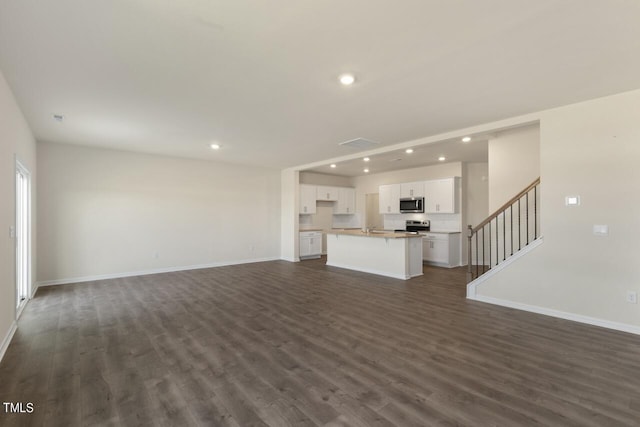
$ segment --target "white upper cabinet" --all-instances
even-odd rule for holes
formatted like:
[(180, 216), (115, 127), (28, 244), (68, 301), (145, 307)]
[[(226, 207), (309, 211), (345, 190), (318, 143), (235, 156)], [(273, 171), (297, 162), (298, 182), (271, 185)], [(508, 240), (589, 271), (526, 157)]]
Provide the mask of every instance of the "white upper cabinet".
[(393, 184), (389, 185), (383, 185), (379, 186), (379, 214), (395, 214), (399, 213), (400, 184)]
[(415, 182), (405, 183), (400, 184), (400, 198), (413, 198), (424, 197), (425, 192), (424, 191), (424, 181)]
[(299, 213), (302, 214), (316, 214), (316, 186), (300, 184)]
[(300, 184), (299, 214), (317, 214), (316, 201), (326, 201), (333, 202), (333, 214), (355, 214), (355, 189), (353, 188), (307, 185), (305, 184)]
[(339, 187), (321, 186), (317, 186), (316, 200), (321, 201), (336, 201), (338, 200), (340, 188)]
[(457, 213), (458, 211), (457, 201), (458, 197), (458, 186), (459, 178), (446, 178), (435, 180), (425, 181), (424, 186), (425, 208), (425, 213)]
[(355, 213), (355, 188), (344, 188), (342, 187), (338, 189), (338, 199), (334, 207), (333, 214), (351, 214)]

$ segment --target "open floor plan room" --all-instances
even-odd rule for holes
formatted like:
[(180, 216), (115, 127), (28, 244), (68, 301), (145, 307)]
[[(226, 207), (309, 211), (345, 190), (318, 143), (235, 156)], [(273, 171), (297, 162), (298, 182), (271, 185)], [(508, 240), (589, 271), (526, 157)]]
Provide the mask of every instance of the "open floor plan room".
[(20, 327), (0, 366), (0, 398), (34, 402), (33, 414), (2, 415), (2, 425), (60, 426), (83, 425), (321, 426), (530, 425), (592, 426), (637, 425), (640, 415), (640, 344), (635, 335), (466, 300), (464, 270), (425, 266), (424, 276), (405, 281), (325, 266), (323, 259), (294, 264), (278, 261), (159, 274), (40, 288), (22, 316)]
[(180, 0), (85, 1), (0, 0), (0, 426), (236, 426), (549, 426), (640, 426), (640, 167), (640, 0), (502, 0), (298, 1)]

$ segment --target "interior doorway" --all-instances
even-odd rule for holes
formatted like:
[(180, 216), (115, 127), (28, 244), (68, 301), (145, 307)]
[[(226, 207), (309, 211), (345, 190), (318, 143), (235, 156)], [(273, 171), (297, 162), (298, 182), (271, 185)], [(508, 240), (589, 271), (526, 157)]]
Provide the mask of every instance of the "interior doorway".
[(15, 199), (16, 210), (14, 234), (15, 234), (16, 258), (16, 319), (24, 307), (31, 291), (31, 199), (30, 194), (31, 190), (30, 173), (21, 163), (16, 160), (16, 186)]
[(379, 212), (379, 193), (370, 193), (365, 195), (365, 227), (371, 229), (383, 229), (384, 225), (383, 216)]

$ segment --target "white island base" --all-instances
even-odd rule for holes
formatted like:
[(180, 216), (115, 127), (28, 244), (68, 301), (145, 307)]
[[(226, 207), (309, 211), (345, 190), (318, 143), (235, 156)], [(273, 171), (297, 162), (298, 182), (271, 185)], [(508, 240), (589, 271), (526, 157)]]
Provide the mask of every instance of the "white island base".
[(422, 236), (409, 235), (397, 233), (366, 233), (359, 231), (335, 231), (327, 233), (327, 265), (381, 275), (394, 278), (406, 280), (423, 274), (422, 251)]

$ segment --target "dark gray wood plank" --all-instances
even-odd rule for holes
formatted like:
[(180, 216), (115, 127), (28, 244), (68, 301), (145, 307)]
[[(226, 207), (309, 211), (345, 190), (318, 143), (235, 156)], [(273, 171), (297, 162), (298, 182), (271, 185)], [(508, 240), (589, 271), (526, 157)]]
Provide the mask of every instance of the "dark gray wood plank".
[(0, 414), (0, 426), (103, 425), (301, 426), (548, 425), (579, 426), (637, 425), (640, 418), (640, 337), (619, 332), (465, 300), (465, 270), (425, 267), (425, 275), (407, 282), (324, 266), (323, 259), (294, 264), (280, 261), (134, 277), (41, 288), (25, 310), (17, 332), (0, 366), (0, 399), (35, 403), (35, 414)]

